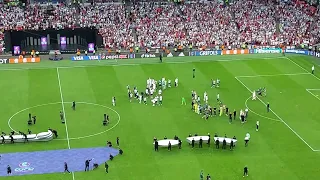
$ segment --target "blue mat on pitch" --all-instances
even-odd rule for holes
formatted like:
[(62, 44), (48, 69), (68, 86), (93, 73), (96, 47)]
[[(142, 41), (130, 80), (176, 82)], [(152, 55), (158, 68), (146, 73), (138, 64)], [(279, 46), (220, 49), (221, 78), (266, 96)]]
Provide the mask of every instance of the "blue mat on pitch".
[(84, 171), (85, 167), (85, 160), (94, 158), (90, 163), (90, 168), (91, 170), (94, 162), (100, 165), (109, 160), (110, 153), (114, 156), (118, 155), (118, 149), (107, 147), (99, 147), (97, 148), (91, 148), (71, 149), (57, 150), (43, 151), (29, 152), (13, 153), (1, 154), (0, 167), (0, 176), (7, 176), (6, 171), (7, 166), (10, 165), (12, 169), (12, 176), (27, 175), (34, 174), (38, 174), (57, 173), (64, 172), (64, 162), (67, 162), (69, 171), (75, 172), (80, 171)]

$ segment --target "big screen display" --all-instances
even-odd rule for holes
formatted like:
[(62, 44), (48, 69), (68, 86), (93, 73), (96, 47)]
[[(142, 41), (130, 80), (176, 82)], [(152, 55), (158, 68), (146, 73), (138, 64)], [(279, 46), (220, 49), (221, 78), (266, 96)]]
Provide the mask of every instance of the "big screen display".
[(14, 55), (20, 55), (20, 46), (15, 46), (13, 47), (14, 53)]
[(66, 37), (60, 37), (60, 44), (62, 45), (66, 45), (67, 44)]
[(43, 45), (47, 45), (47, 38), (45, 37), (41, 37), (41, 43), (42, 47)]
[(93, 52), (94, 50), (94, 43), (89, 43), (88, 46), (88, 50), (89, 52)]

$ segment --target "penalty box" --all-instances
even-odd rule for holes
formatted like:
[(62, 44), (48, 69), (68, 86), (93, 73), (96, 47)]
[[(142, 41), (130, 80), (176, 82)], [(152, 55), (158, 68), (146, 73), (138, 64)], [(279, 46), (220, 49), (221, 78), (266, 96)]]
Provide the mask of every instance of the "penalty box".
[[(317, 118), (315, 109), (319, 103), (320, 97), (320, 89), (305, 89), (300, 87), (311, 85), (309, 87), (314, 87), (309, 83), (313, 83), (314, 78), (308, 73), (297, 73), (293, 74), (277, 74), (267, 75), (245, 76), (235, 76), (236, 80), (241, 84), (252, 94), (252, 92), (260, 87), (266, 87), (268, 96), (271, 96), (270, 101), (271, 111), (276, 117), (310, 149), (313, 151), (320, 151), (320, 143), (314, 135), (320, 133), (320, 126), (315, 118)], [(283, 78), (288, 78), (289, 75), (290, 77), (289, 81), (298, 82), (294, 85), (290, 85), (287, 87)], [(266, 107), (267, 101), (262, 98), (258, 100)], [(277, 109), (271, 109), (274, 107), (272, 103), (277, 105)], [(280, 112), (281, 116), (276, 113)], [(272, 87), (268, 89), (268, 85)], [(275, 83), (275, 88), (273, 83)]]

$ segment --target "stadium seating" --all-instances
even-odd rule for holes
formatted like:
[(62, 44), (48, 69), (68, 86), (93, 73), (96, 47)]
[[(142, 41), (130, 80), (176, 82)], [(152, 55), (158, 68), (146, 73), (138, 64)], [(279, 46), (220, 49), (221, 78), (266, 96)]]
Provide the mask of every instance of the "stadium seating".
[(319, 42), (320, 16), (316, 7), (307, 4), (303, 1), (295, 0), (289, 0), (285, 3), (275, 3), (278, 1), (268, 0), (235, 0), (233, 4), (225, 5), (218, 0), (204, 1), (187, 1), (181, 4), (165, 1), (161, 2), (157, 1), (145, 1), (131, 0), (130, 4), (125, 4), (121, 3), (117, 0), (101, 0), (95, 1), (95, 5), (88, 3), (75, 6), (66, 5), (62, 3), (56, 4), (54, 10), (48, 13), (46, 4), (36, 4), (28, 5), (24, 8), (16, 6), (8, 7), (0, 4), (0, 46), (4, 46), (3, 30), (39, 30), (51, 28), (61, 29), (64, 28), (71, 28), (91, 27), (98, 28), (100, 35), (102, 35), (105, 47), (116, 48), (120, 47), (127, 49), (135, 45), (142, 47), (151, 47), (172, 46), (176, 44), (180, 44), (187, 45), (191, 43), (195, 46), (201, 46), (212, 47), (224, 45), (225, 46), (238, 46), (244, 43), (259, 45), (277, 45), (284, 42), (291, 45), (302, 44), (314, 44)]

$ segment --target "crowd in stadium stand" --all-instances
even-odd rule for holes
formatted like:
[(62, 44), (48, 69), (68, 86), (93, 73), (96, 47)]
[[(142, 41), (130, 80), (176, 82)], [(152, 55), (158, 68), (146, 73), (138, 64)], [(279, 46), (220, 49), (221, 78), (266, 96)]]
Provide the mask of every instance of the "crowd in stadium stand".
[(141, 46), (156, 47), (166, 46), (175, 44), (180, 42), (185, 43), (186, 39), (185, 29), (184, 25), (184, 21), (180, 14), (178, 5), (177, 7), (172, 3), (155, 3), (148, 1), (150, 2), (142, 2), (135, 4), (132, 11), (136, 29), (138, 40)]
[(149, 1), (144, 2), (135, 0), (131, 7), (131, 12), (127, 12), (126, 5), (119, 3), (109, 3), (116, 0), (101, 0), (95, 2), (110, 2), (105, 4), (98, 3), (95, 5), (90, 4), (84, 5), (72, 6), (61, 4), (50, 13), (48, 15), (47, 8), (43, 5), (37, 4), (24, 7), (4, 7), (4, 5), (0, 5), (0, 45), (3, 45), (3, 31), (12, 29), (17, 30), (29, 29), (34, 30), (53, 28), (59, 29), (66, 28), (89, 27), (98, 28), (106, 47), (127, 48), (135, 45), (152, 47), (169, 46), (176, 44), (199, 46), (236, 45), (245, 43), (254, 44), (267, 44), (275, 45), (284, 42), (292, 45), (304, 43), (309, 44), (314, 44), (319, 42), (320, 22), (319, 10), (315, 7), (298, 0), (290, 0), (286, 3), (275, 4), (275, 0), (236, 0), (235, 3), (228, 5), (222, 4), (216, 0), (208, 1), (186, 2), (181, 4), (165, 1), (161, 2)]

